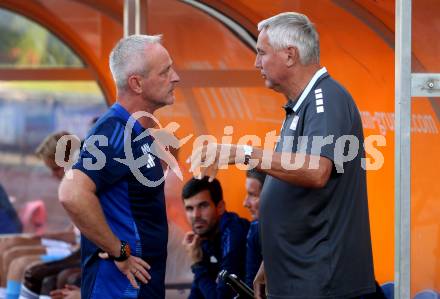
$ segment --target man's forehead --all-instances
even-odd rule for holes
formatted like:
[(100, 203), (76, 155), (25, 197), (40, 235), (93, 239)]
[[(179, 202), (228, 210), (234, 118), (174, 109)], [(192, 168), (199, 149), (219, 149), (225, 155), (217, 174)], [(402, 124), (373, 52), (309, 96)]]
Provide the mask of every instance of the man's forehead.
[(154, 44), (152, 45), (148, 45), (152, 48), (148, 48), (147, 51), (149, 67), (153, 69), (158, 69), (156, 70), (162, 71), (162, 69), (167, 67), (172, 64), (172, 61), (168, 53), (168, 52), (162, 45), (158, 44)]
[(270, 47), (267, 34), (265, 30), (264, 30), (262, 31), (261, 31), (258, 37), (256, 47), (258, 48), (256, 49), (261, 49), (265, 48)]
[(198, 205), (205, 202), (210, 204), (212, 201), (208, 190), (205, 190), (191, 197), (184, 200), (186, 206), (191, 206)]
[(164, 59), (170, 59), (170, 57), (168, 52), (164, 46), (159, 43), (154, 43), (156, 44), (151, 44), (149, 45), (145, 48), (147, 53), (151, 56), (157, 57), (161, 57)]
[(259, 180), (255, 178), (246, 178), (246, 184), (247, 188), (251, 188), (258, 189), (260, 188), (261, 184)]
[(145, 46), (145, 49), (148, 51), (161, 51), (166, 50), (161, 43), (150, 43)]

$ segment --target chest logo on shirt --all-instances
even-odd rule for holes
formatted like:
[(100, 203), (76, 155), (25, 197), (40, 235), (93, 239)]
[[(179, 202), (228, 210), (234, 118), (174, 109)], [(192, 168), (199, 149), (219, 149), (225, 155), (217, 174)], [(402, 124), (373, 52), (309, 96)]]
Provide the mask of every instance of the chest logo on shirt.
[(151, 168), (155, 166), (154, 157), (150, 154), (151, 150), (149, 145), (147, 144), (145, 144), (141, 146), (141, 149), (144, 155), (147, 155), (148, 158), (147, 159), (146, 167), (149, 168)]

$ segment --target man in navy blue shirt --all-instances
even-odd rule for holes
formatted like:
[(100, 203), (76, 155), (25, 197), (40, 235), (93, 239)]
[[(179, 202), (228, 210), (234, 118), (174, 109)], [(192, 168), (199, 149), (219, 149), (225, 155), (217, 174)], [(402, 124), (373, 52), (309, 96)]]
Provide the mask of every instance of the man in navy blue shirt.
[(0, 183), (0, 234), (5, 234), (22, 233), (22, 225), (18, 217), (16, 212), (9, 199), (9, 197), (4, 189)]
[(258, 219), (259, 213), (259, 203), (260, 195), (266, 176), (266, 174), (255, 169), (246, 171), (246, 181), (245, 185), (246, 189), (246, 196), (243, 204), (249, 211), (251, 213), (252, 219), (247, 237), (246, 260), (246, 267), (245, 282), (249, 287), (253, 288), (253, 282), (263, 259), (261, 250), (261, 246), (259, 234), (259, 223)]
[(225, 210), (221, 185), (217, 179), (210, 182), (206, 179), (199, 180), (191, 179), (183, 188), (182, 195), (187, 217), (192, 226), (193, 231), (187, 233), (183, 241), (185, 247), (193, 263), (191, 269), (194, 274), (194, 278), (189, 299), (203, 298), (207, 299), (222, 298), (233, 298), (235, 295), (231, 288), (222, 281), (216, 282), (217, 274), (224, 269), (242, 278), (245, 270), (246, 235), (249, 227), (249, 222), (236, 214)]
[[(110, 54), (110, 68), (117, 87), (117, 101), (96, 123), (88, 134), (78, 160), (62, 181), (59, 191), (60, 200), (75, 224), (81, 231), (82, 278), (81, 293), (83, 299), (94, 298), (165, 298), (164, 284), (168, 230), (164, 197), (163, 172), (160, 160), (151, 153), (154, 141), (151, 135), (137, 139), (146, 130), (153, 126), (152, 117), (137, 119), (132, 115), (139, 111), (151, 115), (156, 110), (164, 106), (172, 104), (174, 100), (173, 89), (179, 78), (172, 66), (172, 61), (166, 49), (160, 44), (160, 36), (133, 35), (120, 40)], [(106, 252), (110, 258), (101, 260), (102, 252)]]
[(18, 219), (17, 213), (9, 200), (9, 197), (2, 185), (0, 185), (0, 234), (17, 234), (21, 232), (23, 228), (21, 224), (20, 219)]
[[(191, 169), (197, 177), (208, 176), (212, 179), (223, 165), (241, 163), (268, 173), (260, 197), (259, 224), (263, 257), (264, 261), (254, 281), (255, 298), (262, 298), (265, 292), (269, 299), (290, 298), (355, 298), (375, 292), (374, 272), (370, 232), (366, 182), (364, 141), (362, 123), (359, 111), (352, 97), (342, 85), (335, 81), (320, 63), (319, 34), (306, 15), (294, 12), (285, 12), (262, 21), (258, 25), (259, 34), (256, 47), (257, 55), (254, 66), (260, 71), (267, 87), (284, 95), (287, 101), (283, 108), (285, 117), (275, 149), (254, 147), (250, 145), (236, 145), (226, 144), (213, 146), (206, 144), (193, 152)], [(226, 150), (230, 152), (229, 160), (219, 156)], [(206, 161), (214, 161), (210, 166)]]

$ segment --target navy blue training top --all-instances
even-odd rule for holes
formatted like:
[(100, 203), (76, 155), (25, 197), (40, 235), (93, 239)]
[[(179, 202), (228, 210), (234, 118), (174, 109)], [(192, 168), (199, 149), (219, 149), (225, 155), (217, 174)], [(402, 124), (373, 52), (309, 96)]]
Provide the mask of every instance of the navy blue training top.
[[(165, 298), (165, 292), (164, 280), (167, 250), (168, 229), (164, 196), (164, 186), (163, 182), (154, 187), (145, 186), (138, 180), (129, 167), (116, 159), (124, 159), (132, 152), (134, 159), (144, 156), (146, 164), (138, 169), (143, 177), (153, 182), (159, 182), (163, 177), (163, 172), (159, 158), (150, 153), (150, 147), (154, 141), (152, 137), (148, 136), (135, 142), (133, 140), (144, 131), (139, 122), (135, 121), (132, 133), (124, 133), (128, 119), (134, 121), (128, 112), (120, 105), (116, 103), (98, 120), (87, 136), (86, 141), (81, 151), (79, 159), (73, 168), (82, 171), (95, 183), (98, 197), (108, 224), (115, 235), (120, 239), (129, 242), (132, 249), (132, 254), (143, 258), (152, 267), (149, 271), (152, 277), (148, 284), (141, 284), (139, 291), (133, 288), (124, 274), (117, 269), (113, 261), (101, 260), (97, 254), (100, 249), (83, 235), (81, 240), (82, 270), (82, 298)], [(131, 151), (127, 148), (131, 144)]]
[(232, 212), (225, 212), (221, 217), (219, 225), (220, 231), (213, 240), (203, 240), (201, 244), (203, 255), (203, 261), (192, 266), (192, 270), (194, 274), (194, 278), (189, 299), (221, 299), (234, 298), (236, 295), (233, 290), (222, 281), (217, 281), (217, 276), (220, 271), (226, 270), (230, 273), (235, 274), (239, 277), (243, 277), (245, 269), (246, 237), (250, 223), (245, 219)]

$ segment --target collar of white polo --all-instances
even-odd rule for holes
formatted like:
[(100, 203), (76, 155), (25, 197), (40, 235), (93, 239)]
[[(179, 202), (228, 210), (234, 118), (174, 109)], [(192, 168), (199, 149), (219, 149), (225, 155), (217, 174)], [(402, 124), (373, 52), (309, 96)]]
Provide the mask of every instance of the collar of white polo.
[(286, 111), (293, 110), (296, 114), (297, 112), (309, 93), (320, 77), (327, 73), (327, 68), (323, 67), (317, 71), (313, 76), (301, 94), (299, 98), (296, 102), (292, 102), (291, 100), (284, 106), (283, 107)]

